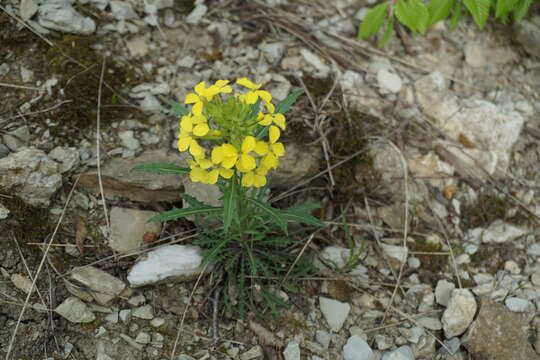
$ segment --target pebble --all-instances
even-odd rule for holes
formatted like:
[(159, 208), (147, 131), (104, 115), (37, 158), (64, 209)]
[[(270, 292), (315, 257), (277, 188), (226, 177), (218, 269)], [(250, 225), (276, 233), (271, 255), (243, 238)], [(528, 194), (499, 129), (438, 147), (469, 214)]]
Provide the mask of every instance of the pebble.
[(343, 348), (343, 355), (345, 360), (371, 360), (373, 355), (373, 351), (372, 350), (366, 341), (358, 336), (354, 335), (347, 340), (347, 342)]
[(313, 53), (305, 48), (300, 49), (300, 53), (303, 57), (305, 61), (315, 68), (317, 71), (316, 76), (322, 78), (326, 78), (328, 75), (330, 71), (330, 67), (323, 62), (319, 56)]
[(33, 17), (36, 13), (38, 10), (38, 2), (35, 0), (21, 0), (19, 7), (19, 14), (22, 20), (26, 21)]
[(437, 303), (441, 305), (446, 307), (451, 296), (452, 291), (455, 289), (455, 285), (452, 283), (446, 280), (439, 280), (437, 283), (435, 291), (435, 296)]
[(380, 69), (377, 73), (377, 79), (379, 87), (385, 92), (397, 93), (401, 90), (403, 83), (401, 78), (396, 74), (385, 69)]
[(70, 278), (82, 284), (87, 288), (94, 299), (101, 305), (107, 306), (118, 296), (123, 292), (126, 287), (124, 282), (102, 270), (91, 266), (75, 267), (70, 274)]
[(473, 320), (477, 309), (477, 304), (473, 294), (467, 289), (454, 289), (449, 300), (447, 309), (443, 312), (442, 321), (443, 327), (446, 338), (451, 338), (463, 334)]
[(142, 344), (146, 344), (150, 343), (151, 339), (151, 335), (149, 333), (142, 331), (140, 331), (135, 340), (138, 343)]
[(533, 244), (527, 248), (527, 254), (529, 255), (536, 256), (540, 256), (540, 243), (535, 243)]
[(4, 206), (4, 205), (0, 203), (0, 220), (5, 219), (9, 216), (10, 210)]
[(128, 2), (112, 0), (110, 3), (110, 8), (113, 16), (118, 20), (125, 20), (136, 19), (139, 17), (133, 9), (131, 4)]
[(125, 323), (129, 322), (131, 318), (132, 314), (132, 310), (128, 309), (124, 309), (119, 312), (119, 317), (122, 322)]
[(121, 253), (126, 253), (136, 250), (144, 244), (143, 240), (145, 233), (149, 233), (160, 234), (162, 225), (161, 222), (148, 222), (149, 218), (158, 214), (157, 212), (126, 208), (116, 207), (111, 208), (110, 215), (111, 232), (109, 242), (109, 246), (114, 250)]
[(243, 360), (250, 360), (264, 357), (264, 353), (261, 346), (258, 345), (253, 347), (249, 350), (240, 355), (240, 359)]
[(316, 333), (316, 339), (319, 344), (325, 349), (327, 349), (329, 346), (331, 340), (331, 336), (327, 331), (323, 330), (317, 330)]
[(19, 274), (15, 274), (11, 275), (11, 280), (14, 286), (20, 290), (24, 291), (26, 294), (30, 293), (30, 292), (32, 288), (32, 281), (27, 277), (23, 276)]
[(84, 35), (91, 35), (96, 29), (96, 23), (92, 18), (83, 16), (74, 9), (68, 0), (64, 1), (51, 1), (43, 2), (38, 9), (39, 15), (38, 20), (40, 25), (45, 28), (65, 32)]
[(287, 345), (284, 351), (283, 352), (284, 360), (299, 360), (301, 359), (301, 355), (300, 348), (299, 344), (293, 341), (292, 341), (287, 344)]
[(349, 304), (341, 302), (336, 300), (323, 297), (319, 297), (320, 307), (321, 311), (329, 326), (332, 331), (337, 332), (341, 329), (343, 325), (349, 314), (351, 308)]
[(198, 4), (186, 18), (185, 20), (188, 24), (195, 25), (196, 25), (201, 22), (202, 19), (206, 13), (208, 9), (208, 7), (202, 4)]
[(521, 273), (521, 269), (517, 263), (513, 261), (509, 260), (510, 261), (506, 261), (504, 265), (504, 269), (514, 275), (517, 275)]
[(151, 305), (146, 305), (133, 309), (132, 315), (135, 317), (142, 319), (150, 320), (154, 318), (153, 309)]
[(120, 132), (119, 135), (120, 138), (124, 147), (130, 150), (137, 151), (140, 147), (140, 141), (134, 137), (134, 133), (133, 130), (125, 130), (127, 131)]
[(80, 161), (80, 155), (78, 149), (71, 147), (62, 147), (58, 146), (53, 149), (48, 155), (52, 159), (59, 163), (58, 169), (60, 173), (65, 173), (71, 170), (79, 165)]
[(165, 319), (157, 317), (150, 321), (151, 326), (155, 328), (161, 327), (165, 322)]
[(146, 298), (141, 294), (129, 298), (128, 303), (131, 305), (135, 306), (139, 306), (145, 303), (146, 302)]
[(127, 335), (122, 333), (118, 335), (131, 346), (140, 351), (143, 349), (143, 345), (142, 345), (138, 343), (133, 339)]
[(402, 346), (390, 352), (385, 353), (382, 358), (382, 360), (413, 360), (415, 359), (414, 354), (412, 350), (409, 346)]
[(536, 271), (531, 275), (531, 281), (536, 287), (540, 287), (540, 269)]
[(389, 349), (393, 346), (393, 342), (392, 339), (387, 336), (381, 334), (377, 334), (374, 338), (377, 349), (381, 350), (385, 350)]
[(417, 319), (417, 324), (429, 330), (435, 331), (439, 330), (443, 327), (441, 322), (438, 318), (428, 317), (425, 317)]
[(407, 247), (384, 244), (381, 244), (382, 249), (385, 254), (389, 257), (389, 261), (392, 263), (394, 267), (399, 268), (399, 266), (407, 260), (408, 251)]
[(86, 304), (76, 297), (71, 296), (59, 305), (55, 310), (56, 314), (57, 313), (69, 321), (73, 323), (88, 323), (94, 321), (96, 318), (94, 314), (90, 310)]
[(519, 312), (521, 313), (526, 312), (530, 312), (534, 311), (534, 305), (530, 301), (516, 297), (509, 297), (505, 299), (505, 304), (507, 308), (514, 312)]
[(115, 311), (105, 317), (105, 320), (113, 324), (117, 324), (119, 320), (119, 312), (117, 311)]

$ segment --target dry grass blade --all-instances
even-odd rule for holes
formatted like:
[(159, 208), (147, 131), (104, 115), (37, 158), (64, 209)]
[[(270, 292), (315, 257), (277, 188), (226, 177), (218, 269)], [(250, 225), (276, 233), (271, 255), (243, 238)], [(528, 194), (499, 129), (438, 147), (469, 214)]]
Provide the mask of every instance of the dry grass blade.
[(103, 56), (98, 93), (97, 105), (96, 138), (96, 145), (97, 167), (98, 181), (103, 208), (108, 232), (110, 233), (110, 226), (107, 208), (104, 192), (102, 179), (101, 172), (101, 164), (100, 141), (101, 137), (100, 132), (100, 124), (101, 102), (101, 98), (104, 74), (105, 70), (105, 56)]
[(77, 222), (76, 229), (75, 239), (75, 243), (80, 254), (82, 257), (84, 254), (84, 242), (88, 234), (88, 231), (85, 223), (83, 219), (79, 218)]

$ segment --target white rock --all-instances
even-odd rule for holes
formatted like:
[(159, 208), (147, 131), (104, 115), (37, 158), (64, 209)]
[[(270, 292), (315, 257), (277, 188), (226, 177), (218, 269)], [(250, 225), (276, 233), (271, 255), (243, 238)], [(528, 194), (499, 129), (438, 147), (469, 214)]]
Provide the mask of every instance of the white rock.
[(127, 335), (122, 333), (118, 335), (127, 343), (127, 344), (140, 351), (143, 349), (143, 345), (142, 345), (138, 343), (133, 339)]
[(151, 337), (149, 333), (142, 331), (140, 331), (135, 340), (138, 343), (142, 344), (146, 344), (150, 343), (151, 339)]
[(283, 352), (284, 360), (299, 360), (301, 359), (301, 355), (300, 348), (299, 344), (293, 341), (292, 341), (287, 344), (287, 345), (284, 351)]
[(509, 272), (513, 275), (517, 275), (521, 273), (521, 269), (519, 265), (514, 261), (510, 260), (507, 260), (504, 265), (504, 269)]
[(520, 298), (516, 297), (509, 297), (505, 299), (505, 304), (511, 311), (516, 312), (534, 312), (535, 307), (534, 306), (530, 301)]
[(138, 16), (133, 9), (131, 3), (123, 1), (118, 1), (114, 0), (110, 2), (110, 8), (113, 16), (118, 20), (124, 20), (137, 19)]
[(139, 307), (132, 310), (132, 315), (135, 317), (143, 319), (150, 320), (154, 318), (153, 309), (151, 305), (146, 305)]
[(531, 276), (531, 281), (533, 285), (540, 288), (540, 269), (537, 269)]
[(196, 25), (197, 24), (201, 21), (203, 17), (206, 13), (208, 9), (208, 7), (202, 4), (198, 4), (192, 11), (185, 19), (188, 24)]
[(21, 0), (19, 8), (19, 14), (22, 20), (26, 21), (33, 17), (37, 11), (38, 9), (38, 4), (36, 0)]
[(540, 256), (540, 243), (535, 243), (533, 244), (527, 248), (527, 254), (529, 255), (536, 256)]
[(373, 357), (373, 352), (369, 345), (361, 337), (354, 335), (349, 338), (347, 342), (343, 348), (343, 355), (345, 360), (371, 360)]
[(465, 44), (464, 51), (465, 55), (465, 59), (468, 65), (472, 67), (482, 67), (487, 64), (487, 60), (485, 56), (487, 50), (477, 41), (469, 41)]
[(331, 336), (327, 331), (321, 330), (317, 330), (316, 333), (316, 339), (319, 344), (325, 349), (327, 349), (329, 346), (331, 340)]
[(417, 319), (417, 325), (421, 326), (429, 330), (431, 330), (435, 331), (439, 330), (443, 327), (441, 322), (438, 318), (430, 317), (425, 317)]
[(379, 87), (386, 92), (396, 93), (400, 91), (402, 87), (402, 79), (396, 74), (385, 69), (380, 69), (377, 73), (377, 79)]
[(305, 61), (315, 68), (318, 72), (317, 75), (322, 78), (326, 78), (328, 75), (330, 71), (330, 67), (323, 62), (319, 56), (304, 48), (300, 49), (300, 53), (303, 57)]
[(4, 206), (4, 205), (0, 203), (0, 220), (5, 219), (9, 216), (10, 210)]
[(60, 147), (60, 146), (53, 149), (48, 155), (51, 158), (59, 163), (59, 172), (63, 173), (67, 172), (71, 170), (75, 167), (79, 165), (80, 161), (80, 155), (78, 149), (71, 147)]
[(382, 350), (386, 350), (392, 347), (394, 343), (390, 337), (381, 334), (377, 334), (374, 338), (375, 342), (377, 346), (377, 349)]
[(161, 318), (155, 318), (150, 321), (151, 326), (155, 328), (161, 327), (164, 323), (165, 325), (165, 319)]
[(263, 357), (264, 353), (261, 346), (259, 345), (258, 345), (253, 347), (249, 350), (240, 355), (240, 360), (246, 360), (259, 359)]
[(95, 300), (100, 304), (106, 306), (110, 304), (112, 300), (113, 300), (123, 292), (127, 285), (121, 280), (100, 269), (91, 266), (75, 267), (70, 274), (70, 278), (80, 283), (90, 290), (90, 293)]
[(77, 298), (72, 296), (68, 298), (54, 310), (57, 313), (69, 321), (73, 323), (87, 323), (91, 322), (95, 320), (95, 316), (90, 310), (86, 304)]
[(481, 239), (483, 243), (503, 243), (512, 241), (528, 233), (526, 229), (510, 224), (506, 223), (499, 219), (492, 222), (489, 226), (482, 234)]
[(159, 101), (156, 97), (151, 94), (146, 94), (144, 98), (140, 103), (140, 106), (143, 111), (152, 112), (158, 112), (162, 110), (162, 107)]
[(149, 252), (142, 257), (130, 270), (127, 278), (132, 287), (142, 286), (157, 283), (162, 281), (183, 280), (193, 279), (199, 275), (203, 269), (201, 265), (202, 261), (201, 249), (199, 247), (179, 245), (169, 245)]
[(140, 141), (134, 137), (134, 133), (133, 130), (127, 130), (122, 132), (121, 133), (120, 131), (119, 136), (122, 142), (123, 146), (130, 150), (137, 151), (140, 147)]
[(125, 310), (121, 310), (119, 313), (120, 320), (124, 323), (126, 323), (130, 321), (132, 314), (132, 310), (128, 309), (123, 309)]
[(111, 231), (109, 245), (112, 249), (120, 253), (124, 253), (136, 250), (143, 245), (143, 238), (145, 233), (151, 233), (160, 234), (162, 226), (160, 222), (147, 222), (149, 218), (158, 214), (157, 212), (117, 207), (112, 207), (110, 214)]
[(131, 56), (144, 56), (148, 53), (149, 49), (148, 41), (146, 36), (136, 36), (126, 41), (126, 45)]
[(46, 1), (38, 8), (39, 16), (38, 20), (40, 25), (46, 28), (71, 33), (86, 35), (92, 34), (96, 28), (96, 24), (92, 18), (88, 17), (84, 17), (73, 8), (69, 0)]
[(477, 309), (477, 304), (473, 294), (467, 289), (454, 289), (451, 294), (447, 309), (443, 312), (442, 321), (445, 337), (448, 339), (463, 334), (472, 321)]
[(437, 303), (441, 305), (446, 307), (451, 296), (452, 291), (455, 289), (455, 285), (452, 283), (446, 280), (439, 280), (436, 286), (435, 293), (435, 295)]
[(405, 247), (401, 246), (397, 246), (385, 244), (381, 244), (382, 249), (385, 254), (390, 258), (395, 260), (400, 263), (402, 263), (406, 262), (408, 253), (408, 249)]
[(415, 359), (414, 354), (412, 350), (409, 346), (402, 346), (390, 352), (385, 353), (382, 358), (382, 360), (413, 360)]
[(11, 276), (11, 280), (14, 285), (14, 286), (23, 291), (27, 294), (31, 292), (30, 291), (32, 287), (32, 281), (27, 277), (23, 276), (19, 274), (12, 274)]
[(319, 297), (320, 307), (321, 311), (329, 326), (332, 331), (337, 332), (341, 329), (350, 312), (350, 305), (333, 299), (323, 297)]
[(131, 305), (135, 306), (139, 306), (145, 303), (146, 302), (146, 298), (141, 294), (129, 298), (128, 303)]
[(105, 317), (105, 320), (113, 324), (117, 324), (119, 319), (119, 312), (117, 311), (115, 311)]
[(334, 246), (328, 246), (323, 249), (319, 255), (319, 258), (326, 264), (327, 264), (334, 269), (337, 270), (344, 268), (349, 260), (351, 254), (351, 250), (347, 248)]
[(258, 46), (259, 49), (263, 52), (270, 63), (275, 64), (281, 59), (283, 55), (285, 50), (285, 46), (284, 43), (280, 42), (275, 42), (273, 43), (263, 43)]

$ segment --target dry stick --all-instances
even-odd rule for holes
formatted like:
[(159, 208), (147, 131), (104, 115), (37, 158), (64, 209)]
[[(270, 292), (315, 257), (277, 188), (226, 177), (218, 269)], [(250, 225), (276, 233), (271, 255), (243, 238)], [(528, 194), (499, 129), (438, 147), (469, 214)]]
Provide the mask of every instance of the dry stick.
[(293, 263), (290, 267), (286, 274), (282, 280), (280, 284), (280, 288), (286, 280), (301, 257), (313, 239), (315, 234), (316, 233), (312, 233), (309, 238), (305, 245), (303, 247)]
[(54, 47), (54, 44), (40, 34), (30, 26), (24, 21), (20, 19), (16, 16), (7, 11), (5, 8), (0, 5), (0, 9), (4, 11), (7, 15), (13, 18), (18, 22), (22, 24), (22, 25), (26, 27), (32, 32), (48, 44), (49, 46)]
[(100, 121), (101, 103), (101, 99), (103, 80), (105, 68), (105, 54), (102, 61), (102, 65), (98, 90), (97, 116), (96, 137), (96, 145), (97, 167), (98, 181), (102, 202), (106, 223), (107, 224), (108, 236), (110, 233), (110, 226), (107, 208), (104, 193), (101, 173), (100, 140)]
[(0, 83), (0, 86), (4, 87), (8, 87), (12, 88), (28, 90), (39, 91), (46, 91), (46, 89), (27, 86), (18, 85), (5, 83)]
[(77, 177), (75, 182), (72, 187), (65, 204), (62, 212), (44, 253), (37, 270), (30, 290), (26, 298), (23, 308), (20, 313), (12, 336), (9, 344), (8, 349), (5, 360), (8, 360), (12, 350), (18, 329), (27, 307), (31, 296), (33, 292), (36, 285), (37, 280), (45, 262), (52, 243), (54, 240), (64, 216), (79, 179), (79, 177)]
[[(392, 141), (387, 140), (391, 146), (399, 155), (402, 163), (402, 167), (404, 178), (404, 184), (405, 206), (405, 214), (403, 236), (403, 245), (404, 249), (407, 249), (408, 222), (409, 220), (409, 202), (408, 179), (408, 169), (406, 161), (402, 153)], [(404, 266), (407, 259), (401, 259), (401, 263), (396, 284), (392, 293), (391, 299), (383, 317), (382, 322), (384, 322), (387, 316), (388, 312), (392, 306), (397, 290), (400, 286), (401, 279), (403, 272)]]
[(187, 302), (185, 310), (183, 312), (180, 325), (175, 340), (171, 354), (171, 360), (174, 360), (174, 357), (178, 343), (179, 339), (184, 323), (187, 312), (191, 304), (192, 299), (200, 281), (205, 273), (208, 263), (205, 265), (196, 281), (196, 282), (191, 292)]
[(57, 108), (66, 103), (70, 103), (74, 101), (72, 100), (65, 100), (63, 101), (43, 110), (41, 110), (24, 114), (17, 115), (7, 119), (8, 120), (12, 120), (17, 118), (22, 117), (24, 118), (25, 116), (34, 115), (46, 112), (51, 111)]

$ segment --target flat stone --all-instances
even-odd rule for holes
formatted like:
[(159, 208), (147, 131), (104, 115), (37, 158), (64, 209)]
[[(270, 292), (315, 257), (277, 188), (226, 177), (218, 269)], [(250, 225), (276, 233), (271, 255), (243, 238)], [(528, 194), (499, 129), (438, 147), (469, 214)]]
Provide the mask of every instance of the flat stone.
[(475, 315), (477, 309), (477, 305), (473, 294), (467, 289), (454, 289), (449, 300), (447, 308), (444, 312), (442, 318), (442, 323), (446, 338), (451, 338), (460, 335), (465, 332), (472, 321)]
[(245, 352), (240, 355), (240, 360), (262, 359), (264, 355), (264, 353), (261, 346), (258, 345), (253, 347), (249, 350)]
[(114, 250), (121, 253), (127, 253), (135, 250), (144, 245), (143, 238), (146, 233), (153, 233), (159, 236), (162, 226), (161, 222), (147, 222), (149, 218), (158, 214), (157, 212), (117, 207), (112, 207), (110, 214), (111, 233), (110, 235), (109, 246)]
[[(132, 167), (156, 162), (165, 163), (173, 163), (184, 167), (186, 164), (182, 155), (176, 152), (168, 153), (163, 150), (148, 150), (133, 159), (114, 158), (104, 164), (101, 168), (101, 172), (105, 196), (109, 199), (113, 197), (121, 197), (136, 201), (152, 202), (153, 201), (179, 201), (179, 194), (183, 188), (181, 175), (169, 174), (155, 174), (137, 171), (131, 171)], [(93, 171), (81, 175), (79, 184), (88, 191), (98, 194), (100, 193), (97, 172)]]
[(202, 260), (202, 253), (200, 248), (195, 246), (174, 245), (170, 245), (153, 250), (143, 255), (139, 261), (129, 270), (127, 278), (132, 287), (142, 286), (164, 282), (190, 280), (199, 276), (204, 267), (201, 266)]
[(123, 20), (136, 19), (139, 17), (133, 9), (132, 6), (129, 2), (112, 0), (110, 3), (110, 8), (113, 16), (118, 20)]
[(38, 10), (38, 4), (36, 0), (21, 0), (19, 8), (19, 14), (22, 20), (26, 21), (33, 17), (35, 15)]
[(45, 28), (65, 32), (84, 35), (91, 35), (96, 29), (96, 24), (92, 18), (83, 16), (74, 9), (69, 0), (46, 1), (38, 9), (39, 18), (38, 16), (39, 25)]
[(437, 283), (435, 291), (435, 296), (437, 303), (441, 305), (446, 307), (448, 304), (452, 292), (455, 288), (454, 284), (446, 280), (439, 280)]
[[(298, 145), (294, 143), (286, 143), (286, 154), (279, 159), (280, 163), (279, 167), (269, 173), (270, 177), (270, 187), (275, 188), (289, 188), (297, 184), (310, 178), (319, 172), (323, 157), (320, 147)], [(297, 159), (302, 159), (301, 163)]]
[(401, 90), (402, 86), (402, 79), (396, 74), (385, 69), (380, 69), (377, 73), (377, 79), (379, 87), (386, 92), (397, 93)]
[(390, 352), (385, 353), (382, 358), (382, 360), (414, 360), (415, 358), (414, 354), (412, 350), (409, 346), (402, 346)]
[(11, 280), (14, 286), (20, 290), (21, 290), (27, 294), (30, 293), (32, 286), (32, 281), (27, 277), (23, 276), (19, 274), (12, 274), (11, 276)]
[(198, 4), (186, 18), (185, 21), (189, 24), (194, 25), (198, 24), (206, 13), (208, 9), (208, 7), (203, 4)]
[(135, 317), (143, 319), (150, 320), (154, 318), (153, 309), (151, 305), (146, 305), (139, 307), (132, 310), (132, 315)]
[(316, 75), (321, 78), (326, 78), (330, 71), (330, 67), (322, 61), (322, 59), (317, 55), (305, 48), (300, 49), (300, 53), (303, 57), (305, 61), (316, 69), (317, 71)]
[(75, 267), (71, 273), (70, 278), (80, 283), (90, 290), (90, 293), (97, 302), (102, 305), (107, 306), (117, 297), (123, 292), (127, 285), (121, 280), (100, 269), (91, 266)]
[(131, 56), (144, 56), (148, 53), (149, 49), (148, 40), (146, 36), (136, 36), (126, 41), (126, 45)]
[(365, 340), (358, 336), (354, 335), (347, 340), (347, 342), (343, 348), (343, 355), (345, 360), (371, 360), (373, 357), (373, 352), (372, 350)]
[(69, 321), (73, 323), (87, 323), (91, 322), (95, 320), (95, 316), (90, 310), (86, 304), (76, 297), (72, 297), (74, 296), (68, 298), (57, 307), (54, 311)]
[[(488, 226), (485, 230), (479, 232), (481, 241), (484, 243), (496, 244), (510, 242), (528, 233), (528, 230), (521, 227), (506, 223), (501, 220), (496, 220)], [(473, 228), (470, 232), (471, 234), (474, 230)]]
[(150, 343), (151, 339), (151, 335), (149, 333), (142, 331), (141, 330), (135, 339), (136, 342), (142, 344), (146, 344)]
[(538, 355), (533, 349), (521, 327), (521, 322), (519, 316), (506, 308), (505, 306), (492, 301), (486, 298), (482, 298), (480, 302), (480, 307), (478, 315), (463, 338), (462, 341), (466, 349), (471, 353), (474, 358), (496, 360), (538, 360)]
[(320, 307), (321, 311), (329, 326), (332, 331), (337, 332), (341, 329), (350, 312), (350, 305), (336, 300), (323, 297), (319, 297)]
[(534, 304), (531, 302), (527, 300), (521, 298), (515, 297), (507, 297), (505, 300), (505, 304), (507, 308), (514, 312), (524, 313), (525, 312), (534, 312), (535, 308)]
[(429, 330), (435, 331), (440, 330), (442, 329), (442, 325), (441, 321), (437, 318), (431, 317), (425, 317), (417, 319), (417, 324)]
[(528, 53), (532, 55), (540, 58), (540, 16), (536, 15), (528, 19), (524, 19), (518, 22), (514, 26), (514, 32), (513, 30), (514, 39), (523, 46), (523, 47)]
[(284, 351), (283, 352), (284, 360), (299, 360), (301, 359), (301, 355), (300, 348), (299, 344), (293, 341), (292, 341), (287, 344), (287, 345)]
[(24, 147), (27, 146), (30, 140), (31, 136), (28, 126), (21, 126), (16, 129), (11, 131), (3, 136), (3, 142), (10, 150), (15, 152)]
[(4, 205), (0, 203), (0, 220), (6, 219), (9, 215), (10, 214), (10, 210), (4, 206)]
[(48, 155), (52, 159), (59, 163), (58, 169), (60, 173), (64, 173), (69, 171), (79, 165), (80, 161), (80, 156), (79, 152), (76, 148), (72, 147), (60, 147), (60, 146), (53, 149)]

